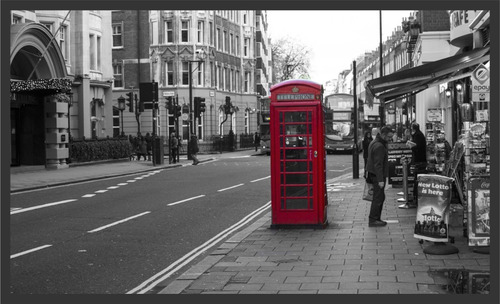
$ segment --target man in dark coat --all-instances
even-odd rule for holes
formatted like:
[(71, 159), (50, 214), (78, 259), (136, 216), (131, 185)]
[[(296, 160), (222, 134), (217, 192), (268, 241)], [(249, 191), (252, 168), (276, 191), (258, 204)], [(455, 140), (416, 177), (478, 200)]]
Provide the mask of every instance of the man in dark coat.
[(413, 203), (409, 203), (403, 208), (414, 208), (418, 205), (417, 186), (417, 178), (418, 174), (426, 173), (427, 161), (426, 157), (427, 153), (426, 140), (425, 135), (421, 131), (418, 123), (413, 123), (411, 127), (411, 135), (412, 139), (407, 142), (407, 146), (411, 148), (412, 152), (412, 160), (411, 164), (414, 165), (414, 176), (413, 199)]
[(373, 198), (370, 210), (369, 219), (369, 227), (379, 227), (384, 226), (388, 223), (381, 220), (381, 214), (385, 198), (384, 189), (385, 191), (386, 180), (388, 177), (388, 151), (387, 144), (395, 133), (388, 126), (384, 126), (369, 145), (368, 150), (368, 159), (366, 168), (368, 172), (368, 177), (367, 181), (373, 183)]

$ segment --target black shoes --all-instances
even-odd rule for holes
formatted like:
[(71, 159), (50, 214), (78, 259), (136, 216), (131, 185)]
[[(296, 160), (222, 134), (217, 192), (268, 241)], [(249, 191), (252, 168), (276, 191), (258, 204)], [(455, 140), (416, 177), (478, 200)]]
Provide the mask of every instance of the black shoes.
[(371, 221), (368, 226), (371, 227), (382, 227), (387, 225), (387, 222), (385, 221), (379, 220), (375, 220), (377, 221)]

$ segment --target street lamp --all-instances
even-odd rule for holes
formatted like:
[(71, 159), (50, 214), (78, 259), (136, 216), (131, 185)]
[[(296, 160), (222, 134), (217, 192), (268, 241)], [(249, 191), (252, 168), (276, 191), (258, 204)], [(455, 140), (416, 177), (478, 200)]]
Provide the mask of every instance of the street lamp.
[(121, 95), (118, 99), (118, 108), (120, 112), (121, 132), (121, 136), (125, 135), (124, 134), (123, 129), (123, 112), (125, 108), (125, 98)]
[[(201, 63), (205, 62), (206, 57), (207, 55), (203, 49), (199, 49), (201, 50), (196, 50), (196, 55), (198, 59), (198, 60), (188, 60), (189, 78), (189, 132), (189, 137), (193, 134), (194, 134), (193, 126), (193, 122), (195, 118), (193, 116), (193, 107), (192, 86), (192, 81), (193, 83), (192, 74), (193, 74), (192, 65), (193, 62)], [(190, 141), (188, 138), (188, 159), (193, 159), (191, 158), (190, 147)], [(198, 67), (196, 68), (199, 68), (199, 64)]]
[(67, 94), (69, 98), (68, 99), (68, 157), (69, 155), (67, 163), (71, 163), (71, 157), (70, 153), (71, 147), (71, 134), (70, 115), (71, 117), (70, 108), (72, 107), (73, 99), (73, 92), (70, 91), (65, 94)]

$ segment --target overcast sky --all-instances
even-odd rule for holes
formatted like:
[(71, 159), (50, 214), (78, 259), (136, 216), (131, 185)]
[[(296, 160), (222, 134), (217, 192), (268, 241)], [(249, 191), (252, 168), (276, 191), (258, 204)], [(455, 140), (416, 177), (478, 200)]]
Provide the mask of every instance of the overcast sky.
[[(309, 46), (312, 52), (310, 59), (311, 64), (310, 71), (311, 80), (324, 85), (327, 80), (336, 79), (340, 72), (350, 68), (353, 61), (366, 51), (372, 51), (377, 49), (380, 40), (379, 31), (379, 10), (366, 11), (350, 11), (336, 10), (307, 11), (303, 10), (291, 11), (278, 11), (268, 10), (268, 34), (274, 40), (288, 36), (299, 41), (303, 44)], [(384, 11), (382, 13), (382, 41), (386, 41), (388, 36), (401, 24), (403, 18), (408, 18), (413, 11)]]

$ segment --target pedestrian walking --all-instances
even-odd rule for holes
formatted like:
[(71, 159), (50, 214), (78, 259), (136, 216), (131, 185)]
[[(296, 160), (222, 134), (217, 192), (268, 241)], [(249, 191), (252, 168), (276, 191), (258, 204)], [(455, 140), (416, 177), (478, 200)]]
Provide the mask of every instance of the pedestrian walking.
[(139, 145), (138, 160), (138, 162), (141, 158), (142, 155), (143, 157), (145, 162), (147, 159), (147, 145), (146, 141), (144, 137), (141, 137)]
[(151, 161), (152, 149), (153, 139), (149, 133), (148, 131), (145, 136), (146, 143), (147, 147), (147, 160), (150, 161)]
[(170, 139), (170, 147), (172, 162), (175, 163), (176, 163), (177, 159), (177, 151), (179, 143), (177, 138), (175, 135), (175, 133), (172, 133)]
[(411, 126), (411, 140), (408, 140), (406, 144), (412, 151), (412, 157), (411, 164), (414, 165), (413, 202), (412, 204), (408, 204), (407, 203), (408, 207), (415, 208), (418, 204), (418, 195), (417, 178), (418, 174), (422, 174), (427, 173), (427, 151), (426, 140), (425, 136), (421, 131), (418, 123), (414, 122)]
[(362, 146), (363, 150), (364, 168), (364, 178), (366, 179), (368, 175), (367, 172), (366, 168), (368, 156), (368, 149), (369, 145), (373, 139), (371, 132), (372, 131), (366, 131), (363, 139)]
[(258, 132), (255, 132), (254, 137), (254, 141), (255, 151), (258, 151), (258, 147), (260, 146), (260, 136)]
[(385, 198), (385, 190), (386, 180), (388, 176), (388, 150), (387, 145), (394, 133), (390, 127), (384, 126), (369, 145), (368, 150), (367, 168), (368, 172), (368, 177), (367, 182), (371, 182), (373, 185), (373, 199), (371, 205), (369, 216), (369, 227), (378, 227), (385, 226), (387, 222), (381, 220), (381, 215)]
[(200, 162), (199, 161), (197, 157), (197, 153), (199, 152), (198, 139), (196, 135), (194, 134), (191, 135), (190, 144), (190, 149), (191, 149), (190, 153), (193, 160), (193, 164), (191, 165), (196, 165)]

